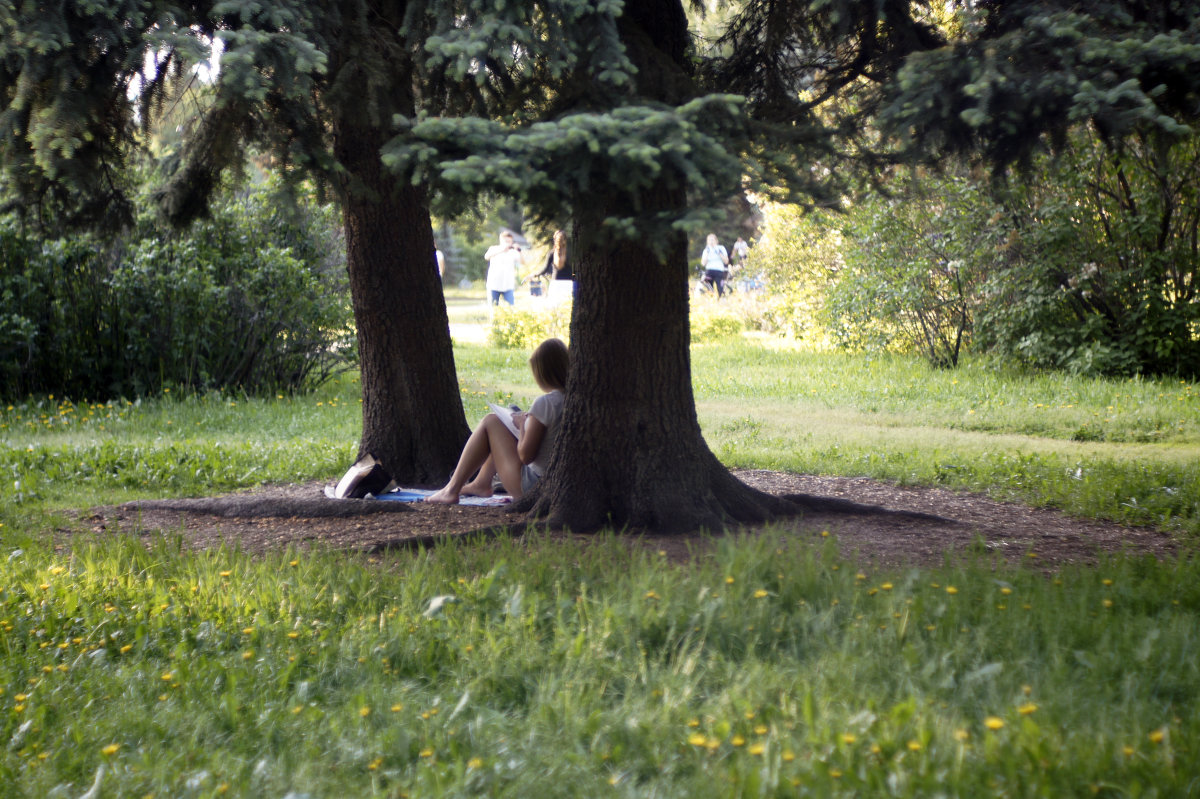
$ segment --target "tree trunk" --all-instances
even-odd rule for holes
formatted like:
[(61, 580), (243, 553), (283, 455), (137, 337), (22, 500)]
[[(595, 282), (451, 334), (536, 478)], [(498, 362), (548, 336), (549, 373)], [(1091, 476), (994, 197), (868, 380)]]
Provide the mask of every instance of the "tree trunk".
[(358, 455), (373, 454), (402, 485), (442, 485), (454, 468), (469, 431), (461, 401), (444, 298), (436, 264), (430, 217), (422, 189), (394, 179), (381, 168), (379, 152), (385, 138), (377, 127), (340, 120), (335, 133), (336, 154), (348, 175), (341, 188), (348, 269), (361, 364), (363, 429)]
[[(639, 240), (605, 244), (588, 240), (586, 223), (577, 226), (576, 273), (578, 288), (571, 325), (571, 367), (563, 418), (546, 477), (517, 509), (530, 508), (530, 516), (580, 533), (608, 525), (670, 531), (722, 528), (728, 522), (763, 522), (774, 515), (796, 513), (796, 506), (739, 483), (709, 450), (700, 431), (691, 383), (687, 240), (677, 235), (660, 254)], [(656, 206), (649, 201), (644, 212), (652, 215)]]

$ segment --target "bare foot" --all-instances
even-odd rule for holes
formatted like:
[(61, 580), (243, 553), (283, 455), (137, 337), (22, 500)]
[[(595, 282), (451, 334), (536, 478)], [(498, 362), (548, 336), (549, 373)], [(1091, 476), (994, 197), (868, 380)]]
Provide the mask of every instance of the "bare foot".
[(448, 486), (425, 498), (425, 502), (437, 504), (458, 504), (459, 498), (459, 494), (453, 491)]
[(473, 481), (464, 485), (461, 494), (476, 497), (489, 497), (493, 496), (494, 492), (490, 478), (484, 483)]

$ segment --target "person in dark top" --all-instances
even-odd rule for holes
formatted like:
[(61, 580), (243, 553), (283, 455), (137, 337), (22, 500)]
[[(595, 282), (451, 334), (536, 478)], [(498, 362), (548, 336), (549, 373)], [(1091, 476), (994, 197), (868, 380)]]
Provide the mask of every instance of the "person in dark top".
[(573, 280), (572, 270), (567, 258), (565, 233), (561, 230), (557, 230), (553, 235), (553, 243), (543, 270), (537, 273), (537, 277), (548, 277), (554, 280)]

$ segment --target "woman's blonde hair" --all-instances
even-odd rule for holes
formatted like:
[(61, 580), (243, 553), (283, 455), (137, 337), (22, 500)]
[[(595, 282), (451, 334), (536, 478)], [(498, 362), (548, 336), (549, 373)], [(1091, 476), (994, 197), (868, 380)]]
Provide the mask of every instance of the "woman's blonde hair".
[(531, 371), (536, 381), (542, 388), (552, 390), (565, 390), (569, 368), (569, 356), (567, 347), (564, 342), (557, 338), (551, 338), (542, 342), (533, 352), (529, 361)]

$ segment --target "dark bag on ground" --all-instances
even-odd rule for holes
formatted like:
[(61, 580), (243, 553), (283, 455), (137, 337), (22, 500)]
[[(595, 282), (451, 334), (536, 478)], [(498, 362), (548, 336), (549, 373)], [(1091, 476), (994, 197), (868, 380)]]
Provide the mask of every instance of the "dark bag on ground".
[(353, 465), (342, 478), (334, 490), (334, 498), (358, 498), (385, 493), (395, 487), (392, 477), (372, 455), (368, 454)]

